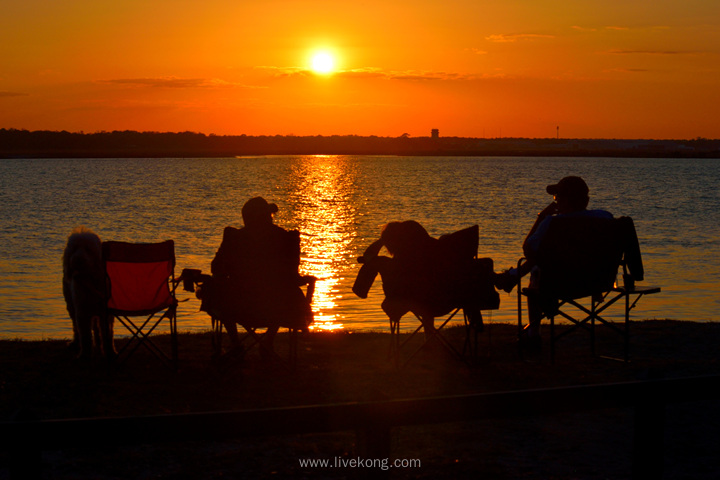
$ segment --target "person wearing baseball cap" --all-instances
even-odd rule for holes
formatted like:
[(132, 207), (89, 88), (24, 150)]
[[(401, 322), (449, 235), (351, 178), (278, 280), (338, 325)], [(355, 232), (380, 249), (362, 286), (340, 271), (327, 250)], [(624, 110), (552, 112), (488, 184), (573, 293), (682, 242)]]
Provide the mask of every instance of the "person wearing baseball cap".
[(278, 206), (258, 196), (247, 200), (241, 210), (244, 225), (241, 229), (230, 226), (225, 228), (222, 242), (211, 264), (213, 279), (219, 283), (216, 306), (216, 315), (223, 324), (229, 336), (233, 355), (243, 355), (236, 323), (244, 325), (251, 321), (259, 327), (267, 327), (260, 352), (266, 358), (272, 353), (274, 338), (280, 326), (290, 326), (303, 330), (312, 322), (312, 312), (300, 287), (309, 281), (309, 277), (302, 277), (298, 270), (300, 262), (300, 233), (296, 230), (289, 231), (273, 223), (273, 214), (278, 212)]
[[(531, 285), (538, 280), (533, 274), (537, 271), (536, 266), (532, 260), (547, 232), (552, 217), (580, 217), (613, 218), (612, 214), (604, 210), (588, 210), (589, 196), (589, 189), (584, 179), (578, 176), (566, 176), (556, 183), (546, 186), (547, 194), (553, 195), (553, 201), (539, 213), (523, 244), (524, 255), (528, 260), (522, 266), (520, 270), (512, 268), (500, 275), (500, 279), (496, 284), (505, 291), (510, 292), (524, 275), (531, 272)], [(542, 317), (542, 312), (537, 306), (529, 304), (529, 322), (525, 329), (525, 341), (527, 346), (534, 350), (538, 350), (540, 346), (540, 324)]]
[(253, 197), (244, 204), (241, 211), (243, 222), (246, 227), (252, 225), (252, 226), (272, 224), (272, 215), (278, 212), (278, 208), (276, 204), (267, 202), (264, 198), (259, 196), (257, 197)]

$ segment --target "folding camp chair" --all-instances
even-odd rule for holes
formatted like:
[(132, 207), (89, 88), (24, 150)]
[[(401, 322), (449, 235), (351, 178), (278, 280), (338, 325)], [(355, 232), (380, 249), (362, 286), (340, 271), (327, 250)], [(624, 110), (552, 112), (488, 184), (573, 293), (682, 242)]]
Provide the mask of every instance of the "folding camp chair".
[[(175, 257), (173, 240), (150, 244), (109, 241), (103, 243), (103, 256), (108, 282), (108, 313), (118, 320), (130, 332), (131, 337), (119, 352), (119, 358), (123, 363), (142, 345), (165, 365), (173, 369), (177, 369), (178, 353), (177, 328), (177, 303), (175, 292), (178, 282), (174, 276)], [(149, 337), (163, 320), (168, 320), (170, 331), (170, 348), (162, 349)], [(130, 317), (142, 317), (134, 322)]]
[[(478, 335), (483, 326), (482, 310), (490, 310), (499, 308), (499, 296), (492, 283), (493, 261), (488, 258), (477, 259), (477, 253), (479, 238), (479, 229), (476, 225), (439, 238), (435, 259), (429, 259), (433, 273), (437, 280), (438, 297), (443, 300), (427, 302), (397, 298), (387, 294), (381, 306), (389, 318), (391, 337), (389, 356), (396, 366), (406, 365), (419, 353), (428, 342), (437, 341), (459, 360), (468, 363), (476, 359)], [(361, 268), (353, 290), (362, 298), (366, 297), (370, 286), (378, 273), (383, 277), (383, 268), (364, 264)], [(423, 327), (422, 320), (423, 315), (429, 315), (441, 322), (423, 343), (403, 359), (401, 354)], [(462, 352), (442, 334), (443, 329), (462, 311), (465, 337)], [(412, 313), (421, 323), (401, 342), (401, 320), (408, 313)], [(383, 278), (384, 285), (388, 278)]]
[[(632, 219), (626, 216), (615, 219), (582, 217), (553, 217), (547, 233), (541, 244), (535, 260), (538, 270), (538, 283), (525, 288), (518, 286), (518, 334), (522, 335), (522, 295), (530, 297), (539, 304), (545, 317), (550, 320), (551, 360), (555, 359), (555, 343), (561, 338), (579, 329), (587, 330), (590, 334), (592, 354), (596, 353), (595, 325), (599, 323), (620, 334), (623, 340), (623, 361), (629, 361), (629, 334), (630, 312), (644, 295), (660, 292), (660, 287), (639, 287), (634, 284), (644, 279), (644, 270), (638, 240)], [(616, 303), (623, 306), (623, 321), (620, 325), (600, 315)], [(571, 323), (570, 328), (556, 332), (555, 319), (559, 315)], [(623, 284), (619, 285), (616, 280), (619, 267), (622, 267)], [(518, 269), (526, 259), (522, 258), (518, 264)]]
[[(198, 270), (183, 270), (191, 273), (195, 283), (201, 287), (198, 296), (202, 301), (201, 309), (211, 316), (213, 335), (213, 355), (218, 358), (222, 352), (222, 334), (224, 326), (237, 325), (246, 332), (238, 338), (245, 352), (257, 345), (262, 355), (284, 360), (261, 339), (272, 328), (288, 328), (290, 342), (288, 363), (294, 365), (297, 355), (298, 331), (307, 330), (312, 320), (311, 303), (317, 278), (310, 276), (301, 277), (298, 272), (300, 261), (300, 236), (298, 231), (276, 230), (269, 250), (265, 248), (268, 244), (266, 238), (253, 233), (254, 229), (248, 230), (228, 227), (224, 234), (223, 244), (226, 248), (222, 257), (216, 256), (212, 264), (213, 276), (204, 275)], [(304, 294), (300, 287), (307, 284), (307, 290)]]
[[(246, 332), (238, 338), (246, 353), (256, 346), (260, 349), (262, 354), (294, 367), (297, 362), (297, 348), (299, 332), (306, 331), (311, 322), (311, 318), (285, 318), (281, 319), (255, 318), (235, 315), (231, 313), (213, 309), (211, 302), (205, 303), (202, 309), (210, 315), (213, 335), (212, 340), (213, 356), (218, 359), (222, 353), (222, 342), (224, 322), (233, 321)], [(274, 349), (270, 349), (262, 340), (263, 336), (267, 333), (267, 328), (276, 324), (281, 328), (288, 328), (288, 354), (287, 359), (283, 359)], [(317, 279), (312, 276), (301, 277), (300, 286), (307, 286), (304, 296), (308, 311), (311, 315), (310, 305), (312, 302)], [(211, 285), (213, 281), (212, 277), (205, 276), (204, 282), (200, 283), (200, 288), (207, 290), (212, 289)]]

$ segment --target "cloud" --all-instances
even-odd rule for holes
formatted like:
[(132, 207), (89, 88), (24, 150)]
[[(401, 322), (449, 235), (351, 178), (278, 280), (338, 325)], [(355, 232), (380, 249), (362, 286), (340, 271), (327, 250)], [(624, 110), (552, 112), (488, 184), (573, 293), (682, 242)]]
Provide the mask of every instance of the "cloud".
[(339, 71), (338, 75), (349, 78), (379, 78), (391, 80), (416, 81), (458, 80), (468, 78), (462, 74), (443, 72), (419, 71), (385, 71), (375, 68), (366, 68), (340, 72)]
[[(456, 80), (460, 80), (468, 77), (460, 74), (444, 72), (416, 71), (388, 71), (373, 67), (364, 67), (355, 69), (343, 70), (339, 70), (332, 75), (335, 77), (349, 79), (377, 79), (394, 80), (417, 81)], [(302, 77), (317, 75), (309, 70), (296, 67), (278, 67), (263, 66), (254, 68), (267, 71), (274, 76), (283, 77)]]
[(608, 69), (604, 71), (607, 72), (629, 73), (644, 73), (653, 71), (649, 69), (637, 68), (611, 68), (613, 69)]
[(670, 30), (672, 27), (665, 25), (660, 25), (638, 26), (625, 26), (613, 25), (611, 26), (606, 26), (603, 28), (607, 30), (618, 31), (647, 31)]
[(347, 78), (387, 78), (388, 74), (384, 72), (377, 68), (369, 67), (365, 68), (360, 68), (356, 69), (339, 71), (336, 75)]
[(18, 97), (23, 96), (28, 96), (30, 95), (26, 93), (16, 92), (4, 91), (0, 91), (0, 98)]
[(185, 78), (171, 77), (158, 77), (154, 78), (131, 78), (103, 80), (97, 82), (102, 83), (126, 86), (135, 87), (182, 89), (211, 88), (241, 87), (248, 88), (259, 88), (218, 79)]
[(493, 34), (484, 38), (490, 42), (499, 43), (510, 43), (518, 41), (532, 40), (543, 39), (551, 39), (556, 37), (554, 35), (540, 34)]
[(668, 50), (632, 50), (618, 49), (614, 49), (606, 52), (606, 53), (616, 55), (667, 55), (669, 56), (674, 55), (694, 55), (699, 53), (697, 52), (684, 51)]
[(389, 76), (390, 79), (399, 80), (422, 81), (453, 80), (461, 80), (467, 78), (463, 75), (454, 73), (442, 72), (423, 72), (407, 71), (405, 72), (392, 72)]
[(273, 76), (282, 77), (305, 76), (309, 76), (313, 73), (309, 70), (298, 67), (287, 67), (265, 66), (257, 66), (253, 69), (259, 70), (266, 71)]

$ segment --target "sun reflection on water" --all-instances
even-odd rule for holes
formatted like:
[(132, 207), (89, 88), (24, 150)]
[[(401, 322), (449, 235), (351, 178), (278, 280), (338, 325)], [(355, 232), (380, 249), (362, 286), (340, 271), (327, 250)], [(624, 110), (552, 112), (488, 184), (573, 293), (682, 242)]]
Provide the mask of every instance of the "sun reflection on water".
[(290, 201), (292, 214), (301, 233), (302, 245), (302, 254), (301, 269), (303, 274), (315, 275), (318, 279), (313, 300), (315, 319), (312, 329), (329, 331), (343, 329), (342, 321), (337, 312), (337, 302), (341, 297), (339, 286), (342, 279), (342, 272), (350, 253), (349, 246), (356, 234), (354, 218), (356, 213), (352, 200), (354, 189), (354, 168), (346, 158), (333, 156), (304, 157), (293, 166), (290, 180), (293, 185)]

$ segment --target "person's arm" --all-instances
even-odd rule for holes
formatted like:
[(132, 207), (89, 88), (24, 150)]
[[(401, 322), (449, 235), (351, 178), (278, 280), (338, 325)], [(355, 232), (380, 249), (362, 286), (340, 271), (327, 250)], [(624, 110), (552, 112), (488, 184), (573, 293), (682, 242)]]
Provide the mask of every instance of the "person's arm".
[(223, 234), (223, 239), (219, 248), (214, 258), (211, 263), (211, 274), (215, 276), (225, 276), (229, 274), (227, 266), (230, 246), (229, 245), (231, 242), (230, 237), (232, 237), (234, 228), (230, 227), (226, 227)]
[(358, 263), (364, 263), (369, 261), (378, 256), (381, 249), (384, 245), (383, 239), (378, 239), (369, 246), (365, 251), (362, 256), (358, 258)]
[(557, 203), (552, 202), (539, 213), (523, 244), (523, 250), (525, 253), (528, 249), (532, 249), (532, 238), (538, 229), (541, 224), (549, 217), (557, 213)]

